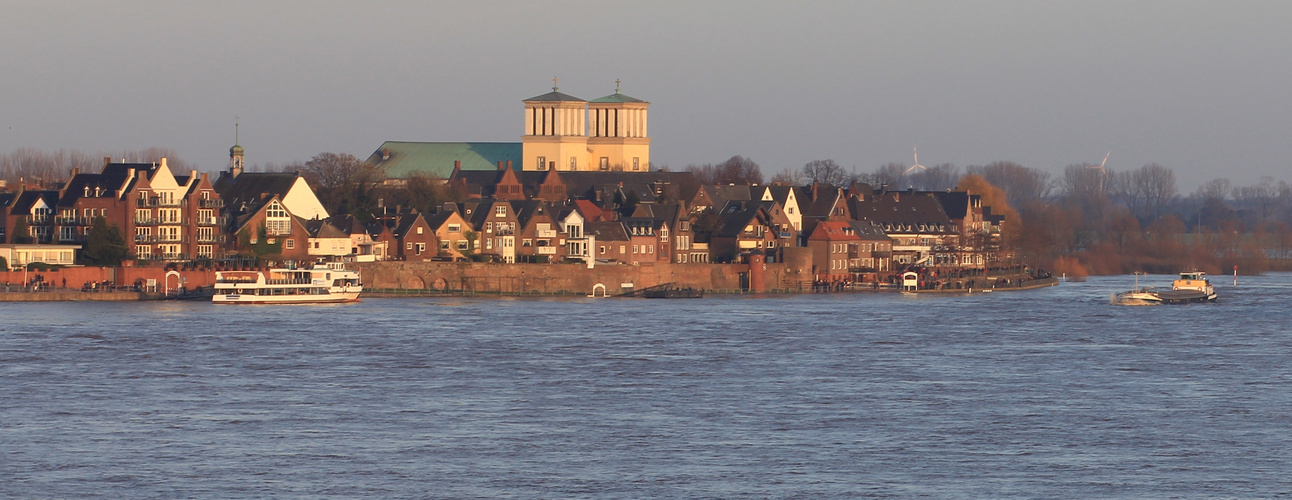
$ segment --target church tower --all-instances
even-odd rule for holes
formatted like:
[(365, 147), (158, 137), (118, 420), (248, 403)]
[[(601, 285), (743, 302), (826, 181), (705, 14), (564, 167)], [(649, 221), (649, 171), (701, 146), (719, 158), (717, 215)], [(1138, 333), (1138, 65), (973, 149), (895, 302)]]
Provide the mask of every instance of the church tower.
[(586, 134), (586, 101), (560, 92), (555, 79), (552, 92), (524, 100), (525, 110), (525, 131), (522, 140), (522, 171), (544, 171), (552, 168), (564, 171), (588, 170), (588, 138)]
[(647, 109), (650, 103), (621, 93), (618, 79), (614, 94), (589, 101), (589, 113), (591, 125), (591, 131), (587, 142), (592, 170), (609, 170), (639, 172), (649, 171), (650, 165)]
[(244, 166), (244, 149), (238, 143), (238, 124), (235, 122), (235, 144), (229, 149), (230, 160), (229, 169), (231, 177), (236, 178), (243, 172)]

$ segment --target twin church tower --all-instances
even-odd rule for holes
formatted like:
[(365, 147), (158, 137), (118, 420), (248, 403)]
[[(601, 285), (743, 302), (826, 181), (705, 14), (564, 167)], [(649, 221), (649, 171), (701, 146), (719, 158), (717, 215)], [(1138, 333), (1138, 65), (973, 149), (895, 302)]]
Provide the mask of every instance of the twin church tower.
[(648, 102), (620, 93), (617, 80), (615, 94), (587, 101), (560, 92), (555, 84), (551, 92), (524, 100), (525, 110), (525, 128), (523, 137), (521, 169), (525, 171), (650, 171), (648, 124)]

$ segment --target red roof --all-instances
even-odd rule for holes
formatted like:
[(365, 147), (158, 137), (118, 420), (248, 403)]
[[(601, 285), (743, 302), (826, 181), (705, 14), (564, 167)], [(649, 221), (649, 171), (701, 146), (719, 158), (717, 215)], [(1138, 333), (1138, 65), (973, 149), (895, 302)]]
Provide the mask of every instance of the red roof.
[(860, 240), (860, 237), (856, 235), (847, 221), (824, 221), (819, 223), (808, 239), (813, 240), (837, 241), (848, 240)]

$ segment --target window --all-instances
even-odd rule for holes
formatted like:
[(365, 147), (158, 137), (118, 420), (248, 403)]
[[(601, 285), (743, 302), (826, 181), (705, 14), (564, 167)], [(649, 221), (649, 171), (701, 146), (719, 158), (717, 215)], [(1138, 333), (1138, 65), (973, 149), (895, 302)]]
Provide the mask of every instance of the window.
[(147, 259), (151, 258), (151, 246), (141, 245), (143, 246), (136, 246), (136, 255), (141, 259)]
[(632, 161), (633, 169), (635, 171), (640, 170), (640, 166), (639, 159), (638, 157), (634, 157)]
[(546, 170), (548, 166), (546, 160), (545, 156), (538, 156), (536, 160), (537, 166), (537, 170)]
[(577, 157), (571, 157), (570, 160), (570, 170), (573, 171), (577, 170)]
[(424, 252), (426, 248), (426, 244), (424, 243), (417, 243), (416, 245), (415, 254), (420, 255)]
[(213, 245), (197, 245), (197, 258), (213, 258)]
[(446, 251), (450, 249), (450, 245), (449, 241), (445, 240), (440, 242), (440, 249)]
[(599, 169), (604, 171), (605, 170), (609, 170), (609, 157), (601, 157), (599, 161)]
[(284, 248), (290, 250), (295, 248), (295, 240), (291, 239), (287, 239), (285, 240), (284, 241)]
[(461, 232), (461, 226), (458, 224), (452, 224), (448, 225), (448, 232), (453, 233), (457, 233)]
[(633, 245), (633, 253), (635, 254), (639, 253), (639, 246), (637, 245)]
[(467, 240), (459, 240), (456, 242), (456, 246), (457, 250), (462, 251), (468, 250)]
[(420, 235), (423, 234), (423, 230), (424, 228), (419, 226), (418, 228), (417, 226), (416, 234)]
[(604, 255), (605, 254), (607, 253), (607, 247), (603, 245), (604, 246), (600, 246), (600, 254)]
[(406, 245), (406, 250), (412, 250), (413, 246), (413, 243), (411, 242), (407, 242)]
[(507, 209), (505, 205), (500, 205), (495, 208), (495, 215), (501, 217), (505, 217), (507, 214)]

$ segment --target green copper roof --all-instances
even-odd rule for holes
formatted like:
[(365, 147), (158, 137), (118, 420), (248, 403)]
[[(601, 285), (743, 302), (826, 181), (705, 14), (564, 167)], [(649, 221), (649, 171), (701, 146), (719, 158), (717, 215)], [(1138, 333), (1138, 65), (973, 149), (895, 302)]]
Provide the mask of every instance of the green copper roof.
[(518, 142), (513, 143), (491, 142), (409, 142), (387, 141), (367, 159), (367, 163), (383, 168), (387, 176), (393, 178), (405, 178), (416, 172), (433, 175), (447, 179), (452, 173), (455, 161), (460, 161), (462, 170), (496, 170), (499, 161), (513, 161), (512, 168), (519, 171), (521, 167), (522, 144)]
[(617, 91), (616, 93), (589, 101), (592, 103), (649, 103), (646, 101), (628, 96)]
[(565, 94), (554, 90), (555, 91), (527, 99), (522, 102), (544, 101), (549, 102), (587, 102), (582, 99)]

